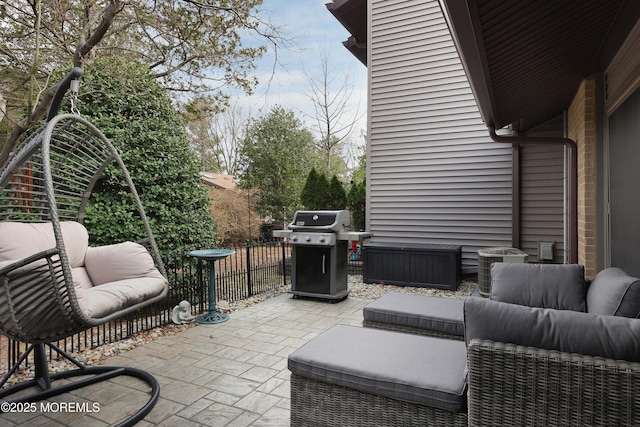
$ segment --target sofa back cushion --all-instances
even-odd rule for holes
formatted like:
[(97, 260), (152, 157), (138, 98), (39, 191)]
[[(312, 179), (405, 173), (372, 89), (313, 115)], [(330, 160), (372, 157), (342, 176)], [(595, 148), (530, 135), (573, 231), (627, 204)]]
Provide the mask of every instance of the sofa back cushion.
[(635, 362), (640, 362), (640, 320), (564, 310), (558, 310), (528, 307), (488, 300), (484, 298), (470, 297), (465, 302), (465, 339), (468, 344), (474, 338), (557, 351)]
[(576, 264), (566, 264), (560, 265), (552, 264), (500, 263), (493, 263), (491, 270), (492, 281), (490, 299), (497, 301), (534, 307), (549, 308), (563, 310), (586, 311), (586, 287), (584, 277), (584, 266)]
[(613, 267), (601, 271), (596, 276), (588, 289), (587, 296), (587, 311), (591, 313), (636, 318), (640, 318), (640, 279), (628, 275), (623, 270)]
[[(0, 223), (0, 261), (17, 261), (46, 250), (57, 247), (53, 229), (51, 222), (39, 223), (27, 223), (4, 221)], [(65, 248), (71, 268), (83, 266), (85, 254), (88, 247), (88, 232), (82, 224), (75, 222), (62, 222), (61, 226)]]

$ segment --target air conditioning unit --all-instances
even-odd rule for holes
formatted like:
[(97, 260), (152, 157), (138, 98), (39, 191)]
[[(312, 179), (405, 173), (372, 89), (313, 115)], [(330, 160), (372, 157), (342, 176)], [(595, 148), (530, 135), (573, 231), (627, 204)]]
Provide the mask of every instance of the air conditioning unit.
[(519, 263), (526, 263), (528, 260), (528, 255), (527, 253), (516, 248), (498, 247), (486, 248), (478, 251), (478, 281), (479, 291), (482, 296), (487, 297), (490, 295), (491, 287), (491, 265), (496, 262)]

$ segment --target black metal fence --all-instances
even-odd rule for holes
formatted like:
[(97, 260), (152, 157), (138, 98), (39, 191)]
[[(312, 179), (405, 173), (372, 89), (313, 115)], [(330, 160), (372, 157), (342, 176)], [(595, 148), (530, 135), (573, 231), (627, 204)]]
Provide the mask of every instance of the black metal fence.
[[(84, 331), (57, 342), (58, 346), (67, 352), (72, 353), (129, 338), (137, 333), (147, 331), (170, 323), (172, 308), (184, 299), (191, 304), (193, 315), (205, 312), (208, 308), (208, 294), (209, 268), (208, 264), (186, 254), (168, 254), (164, 258), (170, 286), (169, 295), (166, 301), (146, 307), (131, 315)], [(233, 248), (236, 253), (214, 263), (216, 283), (216, 298), (218, 302), (225, 301), (231, 304), (264, 292), (285, 291), (291, 279), (290, 259), (291, 249), (289, 245), (281, 241), (264, 241)], [(13, 366), (26, 348), (25, 344), (2, 337), (7, 342), (5, 359), (8, 366)], [(349, 252), (348, 273), (354, 275), (362, 275), (362, 267), (358, 253)], [(49, 357), (57, 357), (54, 353)]]

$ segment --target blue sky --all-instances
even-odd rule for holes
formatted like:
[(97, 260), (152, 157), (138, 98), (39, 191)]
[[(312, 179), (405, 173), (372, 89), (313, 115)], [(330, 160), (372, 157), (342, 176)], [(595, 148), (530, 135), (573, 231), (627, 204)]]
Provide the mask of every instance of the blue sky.
[(309, 83), (305, 73), (313, 75), (318, 72), (321, 62), (319, 58), (323, 51), (329, 52), (328, 61), (331, 74), (335, 73), (337, 82), (343, 82), (343, 76), (348, 74), (353, 77), (353, 112), (359, 110), (360, 121), (353, 135), (353, 139), (360, 140), (360, 129), (366, 130), (366, 93), (367, 69), (341, 43), (349, 37), (349, 33), (333, 16), (325, 6), (326, 0), (265, 0), (260, 8), (262, 16), (281, 28), (292, 43), (287, 49), (278, 49), (278, 62), (274, 69), (274, 53), (271, 49), (258, 63), (258, 67), (255, 71), (260, 83), (252, 96), (238, 96), (232, 100), (249, 109), (254, 117), (261, 110), (268, 110), (273, 106), (278, 105), (295, 112), (298, 117), (310, 126), (312, 122), (304, 117), (313, 114), (313, 106), (308, 97), (310, 93)]

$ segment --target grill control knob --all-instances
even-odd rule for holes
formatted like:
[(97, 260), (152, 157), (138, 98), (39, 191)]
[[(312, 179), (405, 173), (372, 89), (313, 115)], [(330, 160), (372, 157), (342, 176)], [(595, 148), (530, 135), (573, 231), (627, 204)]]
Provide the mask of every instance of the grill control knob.
[(297, 241), (297, 236), (295, 235), (291, 235), (291, 241), (295, 241), (293, 242)]
[(323, 242), (325, 242), (325, 238), (326, 237), (323, 236), (319, 237), (319, 241), (322, 243)]
[(306, 236), (305, 239), (305, 241), (309, 242), (311, 240), (310, 236)]

